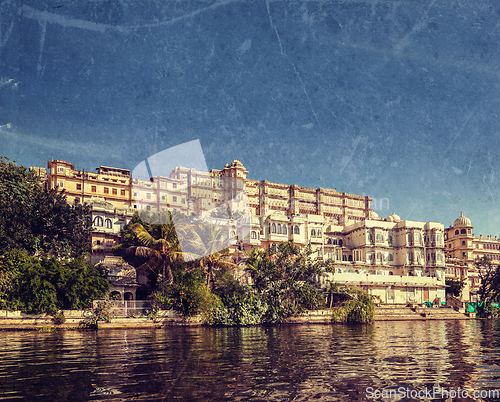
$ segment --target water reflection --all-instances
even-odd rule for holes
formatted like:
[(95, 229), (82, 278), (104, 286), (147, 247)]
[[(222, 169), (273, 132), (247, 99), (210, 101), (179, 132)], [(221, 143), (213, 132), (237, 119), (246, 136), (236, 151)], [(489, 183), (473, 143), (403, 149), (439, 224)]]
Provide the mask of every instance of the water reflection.
[(403, 387), (418, 390), (441, 387), (447, 390), (466, 389), (470, 396), (475, 389), (500, 389), (500, 321), (421, 321), (417, 322), (381, 322), (371, 326), (296, 326), (236, 328), (172, 328), (152, 330), (110, 330), (94, 332), (58, 332), (52, 333), (4, 332), (0, 341), (0, 400), (182, 400), (218, 401), (223, 400), (302, 401), (345, 401), (368, 400), (365, 389), (388, 390)]

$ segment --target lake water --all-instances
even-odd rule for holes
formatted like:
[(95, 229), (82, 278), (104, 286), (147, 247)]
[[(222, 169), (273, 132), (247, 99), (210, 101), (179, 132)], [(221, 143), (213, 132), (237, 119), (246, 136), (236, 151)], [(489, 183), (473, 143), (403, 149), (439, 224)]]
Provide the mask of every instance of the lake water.
[[(3, 332), (0, 336), (0, 400), (101, 401), (183, 400), (196, 401), (365, 401), (377, 396), (391, 396), (392, 400), (446, 400), (448, 396), (469, 396), (452, 400), (477, 400), (494, 401), (500, 398), (483, 398), (500, 389), (500, 321), (420, 321), (416, 322), (378, 322), (371, 326), (314, 325), (237, 328), (180, 328), (51, 332)], [(452, 394), (438, 395), (434, 387), (439, 387)]]

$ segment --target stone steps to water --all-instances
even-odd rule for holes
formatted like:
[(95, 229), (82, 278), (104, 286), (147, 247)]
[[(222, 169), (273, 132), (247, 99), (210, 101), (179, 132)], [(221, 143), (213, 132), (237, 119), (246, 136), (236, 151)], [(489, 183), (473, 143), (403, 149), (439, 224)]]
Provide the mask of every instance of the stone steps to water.
[(466, 319), (470, 319), (471, 317), (455, 310), (450, 307), (432, 307), (432, 308), (417, 306), (413, 307), (392, 305), (381, 305), (376, 308), (374, 320), (379, 321), (402, 320), (447, 320)]

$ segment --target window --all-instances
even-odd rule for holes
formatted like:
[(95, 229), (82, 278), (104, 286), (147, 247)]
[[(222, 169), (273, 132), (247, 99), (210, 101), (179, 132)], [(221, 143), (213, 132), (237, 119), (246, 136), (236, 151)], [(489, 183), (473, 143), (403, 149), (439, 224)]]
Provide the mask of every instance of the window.
[(151, 199), (151, 193), (147, 193), (146, 196), (147, 199)]
[(300, 234), (300, 231), (298, 226), (294, 226), (294, 234)]
[(322, 236), (322, 232), (321, 229), (318, 229), (317, 232), (317, 237), (321, 237)]
[(281, 225), (279, 223), (277, 226), (277, 233), (280, 234), (282, 233)]
[(165, 195), (162, 195), (161, 198), (162, 201), (165, 201), (166, 199)]
[(459, 230), (458, 229), (455, 231), (455, 235), (458, 235), (459, 234)]
[(272, 223), (271, 228), (271, 233), (275, 233), (277, 232), (276, 225), (275, 223)]
[(287, 225), (285, 224), (284, 223), (282, 227), (283, 229), (282, 233), (285, 234), (287, 234)]
[(388, 238), (388, 242), (391, 243), (392, 243), (392, 235), (389, 235)]
[(408, 258), (409, 260), (413, 260), (413, 253), (412, 252), (408, 252)]
[(64, 182), (60, 181), (57, 183), (57, 187), (60, 188), (64, 188)]
[(146, 206), (146, 210), (149, 211), (151, 211), (151, 206), (147, 205), (149, 206)]
[(110, 219), (106, 219), (105, 224), (106, 222), (106, 228), (111, 229), (112, 227), (112, 223)]
[(463, 246), (467, 244), (466, 243), (465, 241), (462, 241), (462, 244)]
[(172, 186), (173, 189), (176, 189), (177, 187), (177, 183), (173, 183)]
[(98, 227), (102, 227), (103, 225), (103, 218), (101, 217), (96, 217), (94, 220), (94, 226)]
[(133, 195), (135, 198), (139, 195), (138, 194), (137, 192), (134, 192)]
[(92, 192), (96, 192), (96, 186), (92, 186), (91, 189)]
[(311, 229), (311, 237), (316, 237), (316, 230), (315, 229)]
[(120, 192), (121, 196), (125, 196), (125, 190), (123, 189), (122, 188)]
[(76, 184), (76, 190), (81, 190), (81, 184)]
[(466, 234), (466, 229), (461, 229), (461, 234)]
[(393, 254), (389, 254), (388, 259), (389, 261), (393, 261)]
[(59, 167), (58, 165), (57, 172), (60, 173), (64, 173), (64, 167)]
[(251, 239), (257, 239), (257, 233), (254, 231), (252, 231), (251, 234)]
[(109, 188), (106, 188), (105, 186), (104, 190), (104, 194), (109, 194)]
[[(185, 204), (185, 200), (183, 197), (181, 200), (182, 205), (183, 204)], [(209, 204), (210, 206), (210, 203)]]
[(112, 194), (115, 195), (117, 195), (117, 189), (113, 188), (112, 190)]

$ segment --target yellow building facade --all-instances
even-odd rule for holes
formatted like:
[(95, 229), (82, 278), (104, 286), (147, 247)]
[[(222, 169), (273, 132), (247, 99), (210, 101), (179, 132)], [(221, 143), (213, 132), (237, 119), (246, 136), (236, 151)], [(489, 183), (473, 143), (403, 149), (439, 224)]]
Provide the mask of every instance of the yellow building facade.
[(88, 203), (92, 206), (93, 231), (92, 235), (94, 263), (102, 260), (119, 241), (119, 230), (128, 223), (134, 211), (167, 212), (181, 212), (186, 215), (209, 216), (219, 206), (235, 211), (248, 211), (250, 218), (246, 233), (237, 233), (237, 228), (227, 235), (236, 239), (235, 247), (246, 250), (257, 247), (266, 249), (273, 243), (291, 241), (302, 247), (310, 244), (317, 258), (329, 261), (334, 271), (315, 278), (320, 285), (326, 286), (330, 282), (361, 286), (380, 298), (385, 303), (420, 303), (424, 301), (444, 300), (444, 278), (445, 262), (444, 225), (437, 223), (402, 220), (394, 213), (386, 218), (380, 218), (371, 208), (371, 198), (323, 188), (312, 188), (248, 179), (248, 172), (240, 161), (236, 160), (220, 169), (203, 172), (183, 167), (175, 167), (168, 177), (155, 176), (147, 180), (131, 177), (130, 170), (101, 166), (94, 172), (75, 170), (74, 165), (64, 161), (48, 161), (47, 187), (65, 191), (68, 201)]

